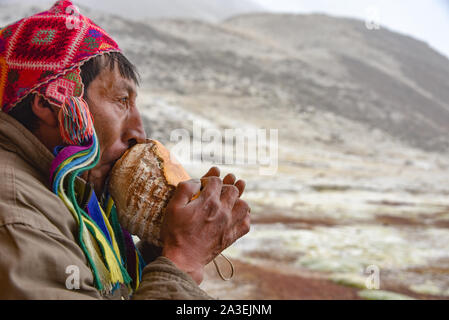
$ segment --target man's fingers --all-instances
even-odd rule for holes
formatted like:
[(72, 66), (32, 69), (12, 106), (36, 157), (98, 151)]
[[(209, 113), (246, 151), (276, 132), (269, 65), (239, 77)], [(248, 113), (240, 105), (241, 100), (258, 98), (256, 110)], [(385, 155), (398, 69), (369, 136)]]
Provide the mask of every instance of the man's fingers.
[(232, 209), (239, 196), (239, 189), (235, 186), (232, 184), (224, 184), (222, 188), (221, 193), (220, 199), (228, 208)]
[(215, 167), (211, 167), (207, 173), (203, 176), (203, 178), (213, 176), (219, 177), (220, 175), (220, 170), (219, 168), (214, 166)]
[(244, 191), (246, 186), (246, 182), (243, 180), (238, 180), (236, 183), (236, 178), (234, 174), (230, 173), (228, 174), (227, 174), (223, 180), (223, 184), (235, 185), (238, 188), (239, 192), (239, 198), (243, 193)]
[(202, 196), (203, 201), (213, 199), (211, 198), (215, 198), (218, 200), (220, 199), (221, 191), (223, 183), (221, 179), (219, 177), (215, 176), (211, 176), (204, 178), (204, 177), (201, 179), (202, 189), (200, 196), (201, 198)]
[(228, 174), (227, 174), (223, 180), (223, 183), (226, 184), (230, 185), (234, 185), (236, 178), (234, 174), (230, 173)]
[(231, 232), (233, 238), (231, 239), (229, 244), (226, 244), (229, 246), (237, 240), (246, 234), (250, 231), (250, 215), (247, 215), (244, 219), (237, 224), (233, 226), (230, 232)]
[(234, 225), (238, 224), (248, 216), (249, 216), (251, 210), (247, 202), (238, 198), (236, 201), (232, 210), (232, 215), (233, 223)]
[(178, 207), (182, 207), (188, 204), (194, 195), (200, 191), (201, 185), (201, 181), (198, 179), (193, 179), (185, 181), (179, 183), (170, 201), (171, 205)]
[(236, 226), (236, 230), (237, 238), (236, 240), (241, 237), (248, 233), (250, 230), (250, 219), (251, 221), (250, 215), (247, 215), (247, 217), (241, 223)]
[(235, 184), (236, 188), (237, 187), (239, 191), (239, 197), (241, 197), (241, 195), (242, 195), (244, 191), (246, 186), (246, 182), (243, 180), (238, 180)]

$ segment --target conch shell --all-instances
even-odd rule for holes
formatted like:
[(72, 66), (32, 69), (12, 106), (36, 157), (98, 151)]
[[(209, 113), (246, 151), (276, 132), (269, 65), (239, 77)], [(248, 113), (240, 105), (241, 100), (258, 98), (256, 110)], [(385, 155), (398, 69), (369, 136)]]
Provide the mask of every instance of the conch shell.
[(114, 201), (118, 211), (118, 217), (120, 224), (131, 233), (157, 246), (161, 247), (160, 234), (160, 228), (162, 223), (164, 211), (179, 182), (191, 179), (183, 167), (177, 162), (172, 160), (169, 151), (158, 140), (148, 140), (142, 144), (137, 144), (128, 150), (116, 163), (111, 172), (109, 187), (109, 191)]

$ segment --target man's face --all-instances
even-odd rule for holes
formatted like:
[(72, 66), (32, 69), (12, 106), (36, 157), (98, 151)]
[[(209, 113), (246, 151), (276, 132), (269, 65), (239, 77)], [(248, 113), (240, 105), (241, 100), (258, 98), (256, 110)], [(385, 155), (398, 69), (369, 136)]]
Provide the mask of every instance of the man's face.
[(94, 123), (100, 146), (101, 157), (97, 166), (88, 172), (87, 180), (94, 184), (96, 194), (99, 196), (103, 190), (106, 179), (116, 160), (118, 160), (128, 148), (137, 143), (141, 143), (145, 141), (146, 137), (141, 118), (136, 105), (137, 89), (133, 80), (127, 79), (121, 76), (117, 66), (112, 70), (106, 67), (100, 73), (91, 83), (87, 89), (87, 99), (89, 107), (94, 119)]

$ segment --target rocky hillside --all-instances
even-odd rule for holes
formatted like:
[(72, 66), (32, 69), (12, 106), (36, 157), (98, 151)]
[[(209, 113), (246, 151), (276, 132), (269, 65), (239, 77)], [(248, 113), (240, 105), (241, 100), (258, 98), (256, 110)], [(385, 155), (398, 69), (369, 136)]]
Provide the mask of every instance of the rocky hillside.
[(288, 55), (305, 64), (306, 68), (297, 67), (290, 70), (280, 85), (299, 101), (312, 104), (324, 109), (383, 130), (414, 145), (431, 150), (448, 150), (449, 110), (449, 60), (422, 42), (382, 28), (375, 31), (368, 30), (362, 21), (347, 19), (338, 19), (322, 15), (271, 15), (262, 14), (242, 16), (230, 19), (224, 24), (243, 31), (282, 50), (288, 51)]
[[(325, 111), (365, 125), (368, 130), (378, 129), (413, 146), (427, 150), (447, 152), (449, 148), (449, 61), (422, 42), (384, 29), (373, 31), (367, 30), (362, 21), (330, 17), (322, 15), (295, 15), (253, 14), (237, 16), (220, 23), (209, 23), (196, 20), (149, 20), (145, 23), (132, 21), (124, 17), (112, 16), (82, 7), (83, 11), (89, 14), (112, 34), (131, 59), (139, 65), (144, 80), (143, 85), (153, 89), (161, 89), (188, 94), (212, 92), (263, 98), (273, 108), (286, 108), (295, 110), (299, 113), (309, 110)], [(18, 10), (11, 5), (1, 11), (0, 22), (6, 23), (19, 16), (21, 12), (27, 13), (37, 9), (24, 6), (28, 10)]]

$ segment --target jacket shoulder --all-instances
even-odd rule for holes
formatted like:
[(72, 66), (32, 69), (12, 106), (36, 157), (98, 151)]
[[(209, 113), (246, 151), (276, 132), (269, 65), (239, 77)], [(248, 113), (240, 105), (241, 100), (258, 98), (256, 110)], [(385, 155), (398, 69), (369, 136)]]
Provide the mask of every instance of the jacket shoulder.
[(71, 214), (60, 199), (50, 190), (48, 184), (43, 176), (27, 162), (15, 153), (0, 148), (0, 172), (3, 182), (0, 186), (0, 227), (9, 224), (25, 224), (43, 231), (61, 235), (73, 237), (73, 232), (75, 229), (75, 223)]

